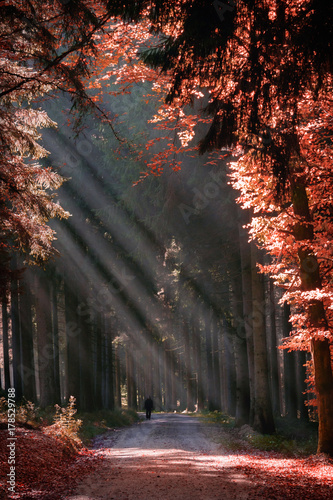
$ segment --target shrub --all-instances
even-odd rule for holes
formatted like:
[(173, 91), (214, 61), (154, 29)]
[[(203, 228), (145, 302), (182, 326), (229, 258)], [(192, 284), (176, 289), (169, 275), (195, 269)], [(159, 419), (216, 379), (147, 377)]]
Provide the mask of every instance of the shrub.
[(72, 396), (70, 396), (69, 401), (66, 407), (61, 407), (57, 404), (55, 405), (56, 411), (54, 418), (54, 424), (45, 429), (45, 433), (58, 439), (65, 445), (65, 450), (70, 454), (75, 454), (82, 445), (82, 442), (79, 436), (79, 430), (82, 424), (82, 421), (74, 418), (77, 411), (75, 407), (75, 403), (76, 399)]

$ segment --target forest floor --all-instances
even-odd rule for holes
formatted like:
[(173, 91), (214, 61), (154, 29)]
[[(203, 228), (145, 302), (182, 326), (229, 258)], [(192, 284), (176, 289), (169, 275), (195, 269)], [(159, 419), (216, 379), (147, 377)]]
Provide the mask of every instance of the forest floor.
[[(219, 425), (205, 422), (194, 416), (162, 413), (152, 415), (152, 419), (135, 424), (128, 428), (116, 429), (94, 439), (93, 449), (83, 449), (77, 457), (67, 456), (65, 448), (41, 432), (22, 428), (17, 430), (16, 461), (16, 494), (8, 498), (5, 493), (5, 470), (0, 468), (0, 479), (3, 486), (1, 500), (7, 498), (33, 500), (145, 500), (151, 499), (172, 500), (208, 500), (212, 499), (235, 500), (239, 499), (288, 500), (317, 500), (333, 498), (333, 461), (322, 455), (312, 455), (302, 458), (283, 455), (273, 451), (258, 451), (244, 437), (244, 432), (226, 429)], [(0, 434), (0, 455), (5, 452), (5, 439)]]

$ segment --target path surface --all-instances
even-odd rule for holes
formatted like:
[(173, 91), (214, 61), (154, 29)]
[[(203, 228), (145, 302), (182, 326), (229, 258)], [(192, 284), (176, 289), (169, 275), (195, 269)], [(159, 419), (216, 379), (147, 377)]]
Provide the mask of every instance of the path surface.
[(98, 440), (96, 446), (102, 446), (97, 453), (107, 459), (98, 471), (80, 484), (75, 495), (68, 497), (68, 500), (132, 500), (164, 499), (181, 500), (238, 499), (253, 498), (249, 493), (254, 488), (247, 476), (228, 464), (228, 456), (219, 445), (207, 437), (209, 429), (196, 418), (175, 414), (153, 414), (152, 418), (125, 430), (118, 431)]
[[(272, 452), (264, 452), (246, 449), (246, 443), (232, 451), (230, 436), (219, 427), (201, 423), (198, 418), (176, 414), (153, 414), (151, 421), (144, 421), (129, 428), (112, 432), (97, 439), (95, 443), (95, 454), (104, 458), (99, 468), (79, 485), (75, 493), (61, 500), (210, 500), (214, 499), (229, 500), (333, 500), (333, 462), (321, 456), (312, 456), (303, 459), (295, 458), (287, 458)], [(229, 451), (222, 446), (221, 441), (228, 446)]]

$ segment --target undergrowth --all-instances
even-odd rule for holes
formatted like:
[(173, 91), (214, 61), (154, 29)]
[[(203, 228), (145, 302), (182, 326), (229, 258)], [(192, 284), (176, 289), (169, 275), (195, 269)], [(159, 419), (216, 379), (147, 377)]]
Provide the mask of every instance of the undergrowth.
[(299, 457), (311, 455), (316, 453), (317, 441), (317, 423), (304, 421), (298, 419), (276, 418), (276, 433), (271, 435), (264, 435), (255, 431), (249, 426), (245, 426), (239, 429), (235, 428), (235, 419), (220, 412), (202, 412), (201, 416), (207, 422), (216, 424), (222, 428), (226, 433), (221, 434), (219, 438), (219, 443), (226, 449), (232, 451), (241, 451), (246, 445), (262, 451), (274, 451), (287, 456), (294, 456)]
[[(44, 433), (57, 439), (64, 445), (64, 448), (68, 454), (75, 454), (83, 445), (88, 446), (93, 438), (112, 429), (131, 425), (140, 419), (138, 415), (134, 410), (115, 409), (114, 411), (108, 410), (102, 410), (91, 412), (77, 412), (75, 405), (75, 399), (72, 395), (67, 404), (62, 407), (57, 404), (43, 409), (36, 407), (31, 401), (24, 401), (15, 407), (16, 413), (16, 425), (38, 430), (43, 430)], [(6, 397), (0, 397), (0, 427), (7, 429), (7, 421), (8, 407)]]

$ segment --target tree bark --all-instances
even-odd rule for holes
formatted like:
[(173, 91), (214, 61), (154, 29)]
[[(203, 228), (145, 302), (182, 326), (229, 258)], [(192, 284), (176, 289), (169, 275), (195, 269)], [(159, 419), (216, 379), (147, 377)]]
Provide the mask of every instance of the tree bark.
[(248, 241), (249, 236), (247, 230), (241, 226), (247, 224), (250, 220), (247, 212), (243, 217), (242, 225), (239, 223), (240, 260), (241, 259), (242, 292), (243, 295), (242, 300), (244, 326), (246, 341), (248, 368), (249, 385), (250, 395), (249, 424), (253, 426), (254, 414), (254, 353), (253, 336), (252, 313), (252, 286), (251, 245)]
[[(311, 342), (311, 351), (314, 367), (315, 385), (318, 403), (318, 417), (319, 421), (318, 442), (317, 453), (326, 453), (333, 456), (333, 380), (331, 347), (327, 338), (313, 338)], [(298, 253), (300, 268), (301, 287), (305, 292), (322, 288), (319, 264), (317, 258), (312, 252), (309, 244), (314, 238), (312, 222), (306, 190), (302, 181), (298, 178), (296, 182), (292, 184), (292, 200), (295, 215), (299, 217), (299, 221), (294, 226), (294, 234), (296, 241), (305, 243), (299, 246)], [(325, 331), (329, 330), (328, 323), (323, 302), (315, 299), (308, 304), (307, 310), (307, 314), (310, 327)]]
[(183, 326), (184, 345), (185, 357), (185, 368), (186, 386), (187, 390), (186, 395), (186, 406), (187, 410), (191, 412), (194, 411), (193, 387), (193, 378), (191, 358), (190, 347), (190, 340), (189, 327), (186, 319), (184, 319)]
[(67, 378), (67, 385), (66, 383), (67, 390), (66, 399), (68, 400), (70, 396), (74, 396), (76, 398), (76, 402), (78, 409), (80, 406), (80, 366), (79, 362), (80, 350), (81, 327), (78, 316), (78, 299), (76, 290), (65, 281), (64, 292), (65, 290), (65, 310), (66, 332), (67, 354), (67, 368), (66, 372)]
[(10, 372), (9, 349), (9, 328), (8, 319), (9, 321), (8, 314), (8, 299), (6, 295), (2, 299), (2, 321), (3, 343), (4, 369), (4, 385), (6, 393), (11, 386), (10, 377)]
[(38, 364), (39, 386), (40, 393), (39, 398), (40, 406), (44, 408), (55, 403), (54, 357), (55, 353), (55, 348), (53, 342), (51, 301), (49, 280), (44, 273), (40, 272), (36, 275), (36, 305), (37, 340), (38, 348)]
[(23, 292), (20, 297), (20, 318), (22, 337), (22, 362), (23, 384), (23, 395), (25, 399), (32, 402), (36, 402), (36, 388), (35, 369), (34, 356), (33, 335), (32, 312), (32, 307), (31, 292), (26, 281)]
[(265, 297), (263, 276), (258, 273), (256, 265), (261, 259), (259, 251), (253, 243), (251, 251), (252, 257), (252, 274), (253, 324), (254, 354), (254, 367), (255, 371), (254, 376), (255, 410), (253, 428), (264, 434), (270, 434), (275, 432), (275, 428), (270, 393), (266, 338), (265, 319)]

